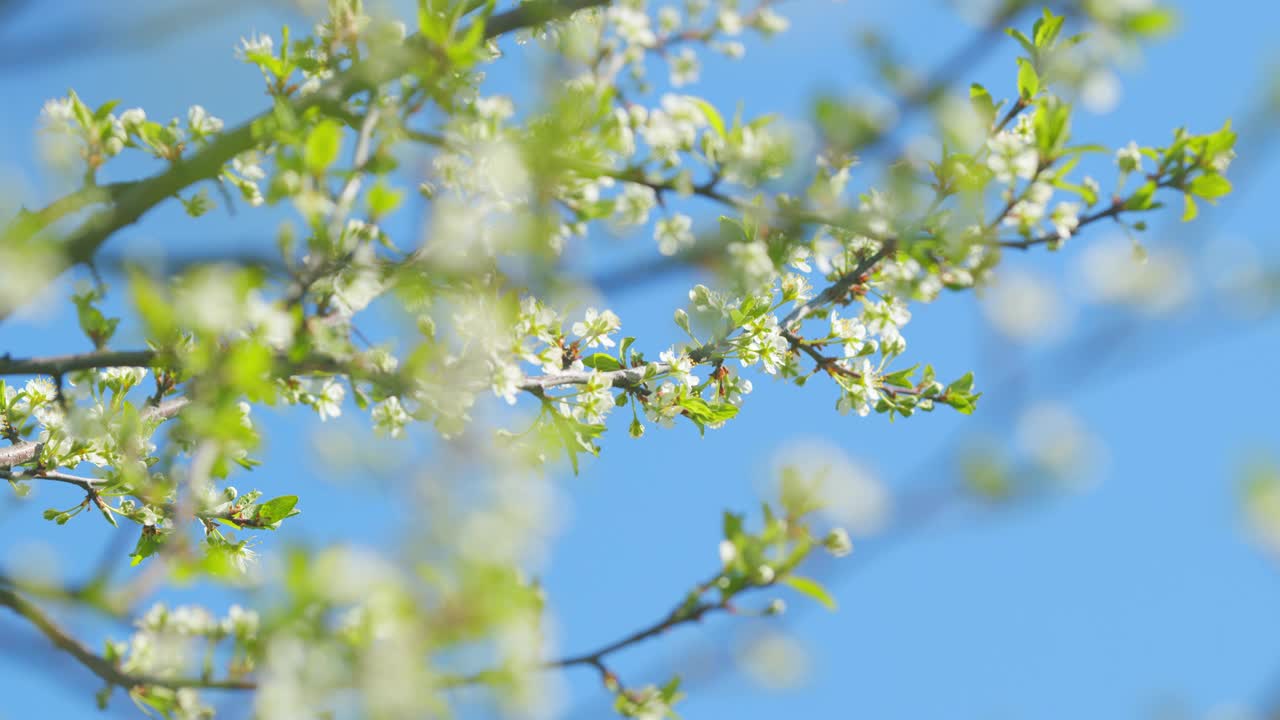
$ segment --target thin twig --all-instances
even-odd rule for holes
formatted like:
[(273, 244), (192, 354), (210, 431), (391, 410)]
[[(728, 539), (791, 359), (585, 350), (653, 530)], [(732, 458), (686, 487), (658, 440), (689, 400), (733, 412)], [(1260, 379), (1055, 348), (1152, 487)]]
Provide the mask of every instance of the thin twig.
[(330, 226), (330, 237), (335, 239), (339, 237), (346, 223), (346, 219), (359, 192), (370, 157), (373, 132), (376, 127), (380, 113), (377, 107), (371, 105), (361, 124), (353, 157), (354, 170), (338, 195)]

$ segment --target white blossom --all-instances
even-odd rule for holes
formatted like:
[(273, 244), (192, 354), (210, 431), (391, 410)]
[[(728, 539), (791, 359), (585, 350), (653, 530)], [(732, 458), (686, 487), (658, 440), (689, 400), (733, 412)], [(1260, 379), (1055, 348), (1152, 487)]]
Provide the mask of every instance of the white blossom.
[(613, 347), (616, 343), (607, 336), (620, 330), (620, 319), (610, 310), (599, 311), (592, 306), (586, 310), (582, 321), (574, 323), (571, 329), (572, 333), (580, 337), (587, 347)]
[(503, 398), (510, 405), (514, 405), (520, 390), (520, 385), (524, 380), (524, 375), (515, 364), (498, 361), (494, 363), (491, 382), (492, 389), (495, 396)]
[(1081, 208), (1079, 203), (1063, 201), (1058, 204), (1050, 215), (1050, 219), (1059, 238), (1064, 240), (1072, 236), (1079, 225), (1079, 213)]
[(790, 348), (788, 341), (782, 334), (776, 317), (772, 313), (750, 320), (744, 327), (745, 344), (739, 345), (739, 358), (742, 366), (747, 367), (758, 362), (762, 364), (767, 373), (776, 374), (780, 366), (784, 364)]
[(856, 318), (840, 318), (838, 309), (833, 309), (830, 316), (831, 334), (839, 340), (843, 346), (845, 357), (857, 356), (863, 349), (867, 335), (867, 328)]
[(147, 371), (144, 367), (112, 367), (100, 370), (100, 377), (104, 383), (115, 388), (119, 388), (120, 392), (124, 392), (140, 383), (145, 378)]
[(644, 11), (628, 7), (614, 6), (608, 9), (607, 16), (613, 25), (618, 35), (629, 44), (641, 47), (650, 47), (656, 44), (657, 39), (650, 25), (650, 18)]
[(192, 105), (188, 111), (188, 124), (193, 134), (197, 136), (207, 135), (219, 132), (223, 129), (224, 124), (222, 120), (209, 114), (201, 105)]
[(140, 108), (133, 108), (123, 112), (119, 117), (119, 123), (126, 131), (137, 132), (147, 120), (146, 112)]
[(823, 541), (823, 546), (835, 557), (843, 557), (849, 554), (853, 550), (851, 540), (847, 531), (842, 528), (835, 528), (829, 532)]
[(711, 44), (712, 48), (731, 60), (739, 60), (745, 56), (746, 48), (742, 42), (736, 41), (726, 41), (722, 42), (714, 42)]
[(789, 21), (784, 17), (775, 12), (773, 9), (767, 6), (762, 6), (755, 13), (752, 24), (758, 31), (767, 36), (773, 35), (786, 31), (789, 26)]
[(1016, 178), (1031, 179), (1036, 175), (1040, 158), (1035, 145), (1016, 133), (1006, 130), (987, 141), (988, 151), (987, 166), (1001, 183), (1012, 184)]
[(677, 213), (657, 221), (654, 232), (660, 253), (667, 256), (675, 255), (681, 251), (693, 246), (697, 240), (692, 231), (692, 218), (681, 213)]
[(813, 296), (813, 289), (807, 277), (796, 273), (785, 273), (780, 283), (780, 290), (784, 300), (790, 302), (805, 302)]
[(718, 547), (719, 555), (722, 566), (728, 566), (737, 558), (737, 549), (734, 543), (727, 539), (721, 540)]
[(474, 102), (473, 106), (479, 116), (483, 119), (496, 122), (508, 119), (514, 114), (515, 108), (511, 99), (504, 96), (478, 97)]
[(869, 360), (863, 359), (857, 371), (858, 377), (854, 379), (846, 380), (847, 384), (842, 384), (844, 391), (837, 403), (837, 409), (842, 414), (847, 414), (851, 409), (861, 416), (868, 415), (872, 407), (879, 399), (880, 394), (878, 389), (879, 375), (871, 365)]
[(761, 239), (748, 242), (735, 242), (728, 245), (727, 250), (731, 265), (735, 273), (746, 287), (753, 288), (761, 286), (772, 280), (776, 273), (773, 261), (769, 255), (767, 246)]
[(695, 363), (687, 354), (682, 351), (678, 353), (672, 348), (660, 353), (660, 360), (668, 364), (670, 377), (675, 381), (692, 388), (700, 383), (700, 378), (692, 373)]
[(603, 423), (605, 416), (616, 406), (611, 392), (612, 388), (612, 381), (605, 375), (597, 371), (592, 371), (582, 392), (576, 397), (577, 407), (581, 414), (581, 419), (589, 423)]
[(1231, 163), (1237, 156), (1236, 152), (1229, 148), (1216, 154), (1210, 161), (1210, 167), (1216, 172), (1220, 174), (1226, 173)]
[(1117, 165), (1122, 172), (1142, 172), (1143, 159), (1140, 149), (1136, 142), (1132, 141), (1116, 152), (1116, 161)]
[(332, 378), (327, 378), (322, 381), (318, 381), (318, 387), (313, 386), (312, 395), (312, 404), (322, 421), (338, 417), (341, 413), (341, 405), (345, 395), (345, 388), (336, 380)]
[(1101, 194), (1101, 190), (1100, 185), (1097, 180), (1090, 176), (1085, 176), (1082, 181), (1083, 188), (1084, 187), (1091, 192), (1092, 200), (1088, 205), (1093, 205)]
[(76, 121), (75, 117), (73, 100), (69, 98), (55, 98), (47, 101), (42, 108), (41, 115), (44, 122), (49, 128), (60, 130), (69, 130)]
[(684, 409), (678, 404), (683, 395), (674, 383), (664, 382), (644, 400), (644, 408), (646, 416), (652, 421), (666, 428), (674, 427), (675, 419), (680, 416)]
[(230, 547), (228, 555), (232, 563), (240, 573), (246, 573), (258, 562), (258, 556), (257, 552), (250, 548), (248, 541), (243, 541)]
[(681, 19), (679, 11), (674, 7), (670, 5), (661, 7), (658, 13), (658, 19), (659, 31), (665, 34), (670, 34), (680, 27), (681, 23)]
[(656, 204), (657, 199), (655, 190), (649, 186), (636, 183), (627, 183), (617, 201), (615, 218), (618, 223), (624, 225), (638, 225), (647, 222), (651, 211)]
[(373, 406), (371, 417), (376, 431), (394, 438), (400, 437), (411, 418), (402, 406), (398, 397), (391, 396)]
[(668, 58), (671, 86), (678, 87), (697, 82), (700, 71), (700, 64), (696, 54), (692, 49), (687, 47), (681, 49)]
[(34, 408), (54, 401), (57, 396), (57, 388), (51, 380), (43, 377), (36, 377), (27, 381), (24, 388), (29, 405)]
[(273, 38), (268, 34), (255, 34), (246, 37), (242, 37), (239, 46), (236, 51), (236, 55), (237, 59), (246, 60), (252, 62), (250, 55), (271, 55), (273, 52)]
[(730, 36), (736, 35), (741, 33), (743, 29), (743, 21), (741, 15), (734, 10), (726, 8), (720, 11), (717, 18), (717, 25), (721, 32)]
[(905, 303), (900, 299), (893, 297), (865, 306), (862, 316), (862, 323), (869, 331), (879, 336), (887, 342), (891, 342), (900, 337), (900, 328), (909, 322), (911, 314)]
[(1045, 182), (1035, 182), (1028, 186), (1022, 198), (1017, 201), (1010, 209), (1003, 221), (1005, 225), (1017, 227), (1022, 230), (1029, 231), (1044, 218), (1047, 204), (1053, 194), (1052, 186)]
[(247, 610), (237, 604), (233, 604), (228, 609), (228, 615), (221, 623), (223, 632), (243, 640), (256, 637), (260, 624), (259, 614), (253, 610)]
[(247, 320), (255, 327), (264, 341), (269, 345), (278, 349), (284, 349), (293, 341), (295, 326), (295, 317), (276, 303), (265, 300), (259, 292), (255, 290), (248, 294), (245, 307)]

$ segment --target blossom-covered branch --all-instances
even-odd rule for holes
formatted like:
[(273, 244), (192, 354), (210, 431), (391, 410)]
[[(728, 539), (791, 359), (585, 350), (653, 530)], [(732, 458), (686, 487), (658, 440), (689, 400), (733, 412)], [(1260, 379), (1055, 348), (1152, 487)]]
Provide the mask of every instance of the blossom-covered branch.
[[(40, 457), (44, 443), (32, 441), (20, 441), (8, 447), (0, 448), (0, 470), (32, 462)], [(141, 415), (141, 419), (145, 422), (162, 422), (176, 416), (190, 401), (185, 397), (176, 397), (164, 401), (157, 405), (146, 408)]]
[[(99, 247), (117, 231), (136, 222), (151, 209), (193, 184), (217, 177), (231, 160), (260, 145), (264, 136), (269, 136), (280, 111), (278, 107), (263, 113), (235, 128), (218, 134), (199, 152), (187, 158), (176, 158), (169, 169), (148, 179), (118, 184), (102, 190), (95, 187), (87, 188), (34, 213), (23, 213), (0, 234), (8, 242), (19, 242), (78, 210), (105, 201), (111, 206), (92, 215), (61, 241), (62, 257), (54, 259), (54, 275), (75, 264), (90, 262)], [(375, 88), (407, 72), (421, 59), (423, 51), (434, 54), (429, 41), (410, 37), (402, 50), (355, 64), (316, 92), (293, 100), (289, 111), (295, 115), (343, 101), (355, 94)], [(552, 21), (583, 9), (605, 4), (609, 0), (537, 0), (491, 17), (479, 27), (484, 38), (494, 38), (516, 30)], [(8, 309), (0, 307), (0, 318), (7, 314)]]
[(9, 588), (0, 586), (0, 605), (7, 607), (32, 624), (58, 648), (68, 653), (94, 674), (109, 685), (122, 687), (127, 689), (155, 687), (175, 689), (180, 688), (199, 688), (217, 690), (253, 690), (256, 686), (253, 682), (238, 680), (218, 680), (206, 678), (177, 678), (136, 674), (123, 671), (116, 664), (92, 651), (48, 616), (40, 607)]

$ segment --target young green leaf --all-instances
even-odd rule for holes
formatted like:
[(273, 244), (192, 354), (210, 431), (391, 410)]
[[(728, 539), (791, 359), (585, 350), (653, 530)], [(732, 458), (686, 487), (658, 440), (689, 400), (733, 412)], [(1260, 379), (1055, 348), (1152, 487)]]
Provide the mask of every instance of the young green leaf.
[(781, 582), (787, 585), (798, 592), (815, 600), (831, 611), (836, 611), (837, 603), (827, 590), (818, 582), (809, 578), (793, 575), (787, 575), (781, 578)]

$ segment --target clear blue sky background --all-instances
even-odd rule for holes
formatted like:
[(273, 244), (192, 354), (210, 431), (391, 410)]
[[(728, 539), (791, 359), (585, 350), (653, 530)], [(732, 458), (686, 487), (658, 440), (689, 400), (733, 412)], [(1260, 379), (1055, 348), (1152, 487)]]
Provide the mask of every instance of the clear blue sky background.
[[(955, 482), (954, 461), (943, 451), (960, 432), (985, 431), (1003, 446), (1014, 443), (1009, 413), (1029, 395), (1063, 403), (1083, 417), (1109, 450), (1101, 481), (1086, 491), (1056, 493), (1029, 506), (991, 511), (963, 508), (862, 544), (850, 559), (818, 567), (842, 605), (836, 615), (808, 608), (802, 598), (787, 598), (796, 612), (767, 621), (720, 617), (616, 656), (615, 667), (630, 683), (657, 682), (701, 656), (704, 678), (692, 677), (683, 717), (1052, 718), (1151, 718), (1159, 708), (1182, 707), (1188, 717), (1280, 699), (1280, 570), (1241, 531), (1237, 490), (1241, 459), (1254, 450), (1280, 452), (1272, 395), (1280, 331), (1271, 321), (1238, 321), (1204, 293), (1181, 315), (1154, 320), (1106, 370), (1078, 384), (1059, 378), (1102, 356), (1092, 350), (1064, 362), (1061, 350), (1120, 317), (1118, 309), (1082, 308), (1065, 341), (1028, 348), (996, 345), (971, 294), (945, 298), (908, 325), (911, 360), (932, 361), (947, 376), (975, 368), (986, 402), (972, 419), (945, 412), (898, 422), (837, 416), (833, 392), (820, 381), (801, 391), (761, 380), (740, 419), (701, 440), (690, 427), (629, 441), (620, 422), (610, 433), (601, 458), (557, 481), (570, 506), (543, 579), (558, 617), (562, 650), (590, 649), (659, 617), (688, 587), (714, 569), (721, 509), (755, 509), (779, 445), (817, 438), (843, 449), (901, 494)], [(68, 0), (38, 4), (0, 23), (0, 80), (6, 97), (0, 121), (0, 181), (5, 196), (42, 204), (54, 189), (36, 184), (33, 132), (41, 103), (71, 87), (96, 103), (112, 97), (166, 118), (197, 102), (233, 123), (263, 107), (254, 71), (231, 57), (238, 38), (252, 29), (275, 32), (286, 15), (227, 2), (227, 13), (182, 29), (180, 38), (152, 45), (127, 38), (134, 11)], [(1250, 106), (1274, 57), (1280, 5), (1183, 1), (1180, 33), (1148, 49), (1144, 64), (1124, 70), (1122, 103), (1109, 116), (1080, 115), (1075, 135), (1086, 142), (1159, 144), (1179, 123), (1203, 132)], [(720, 105), (803, 118), (816, 91), (848, 93), (872, 84), (850, 43), (859, 28), (879, 27), (921, 68), (931, 68), (973, 32), (943, 2), (851, 2), (796, 2), (784, 7), (793, 29), (770, 43), (751, 42), (745, 62), (708, 61), (698, 91)], [(320, 463), (294, 461), (310, 433), (293, 414), (268, 421), (269, 448), (257, 479), (265, 490), (302, 494), (305, 514), (263, 548), (294, 539), (336, 541), (327, 523), (339, 512), (376, 517), (386, 500), (349, 479), (331, 483)], [(99, 716), (90, 699), (97, 680), (45, 647), (28, 627), (0, 614), (0, 718)], [(1187, 233), (1157, 231), (1149, 244), (1182, 243), (1202, 269), (1212, 267), (1200, 249), (1226, 237), (1251, 242), (1276, 262), (1273, 188), (1280, 187), (1280, 160), (1262, 156), (1246, 186)], [(49, 542), (69, 577), (96, 557), (115, 532), (89, 516), (60, 529), (38, 519), (41, 508), (76, 499), (51, 487), (30, 507), (0, 504), (0, 564), (20, 568), (34, 538)], [(113, 250), (141, 242), (202, 251), (266, 242), (280, 214), (247, 210), (189, 222), (172, 203), (112, 241)], [(749, 633), (770, 627), (790, 634), (809, 652), (812, 671), (800, 685), (784, 691), (761, 689), (732, 667), (728, 654)], [(629, 334), (652, 339), (651, 353), (675, 339), (667, 310), (681, 304), (691, 278), (684, 275), (608, 296)], [(0, 351), (30, 355), (84, 350), (68, 311), (0, 325)], [(1089, 232), (1058, 254), (1033, 253), (1010, 262), (1061, 282), (1083, 247), (1105, 234)], [(573, 718), (608, 715), (593, 672), (567, 674)], [(1010, 92), (1012, 42), (1007, 42), (967, 77)], [(608, 242), (588, 260), (592, 268), (654, 251), (647, 234), (618, 249)], [(343, 523), (340, 530), (370, 544), (392, 542), (396, 523)], [(527, 76), (497, 70), (490, 90), (526, 96)], [(44, 42), (72, 29), (108, 46)], [(1024, 368), (1021, 383), (994, 383), (1010, 367)], [(117, 695), (113, 713), (127, 718), (135, 711)], [(145, 16), (168, 3), (129, 3)], [(468, 703), (468, 715), (485, 716), (488, 706)], [(217, 607), (225, 596), (201, 596)]]

